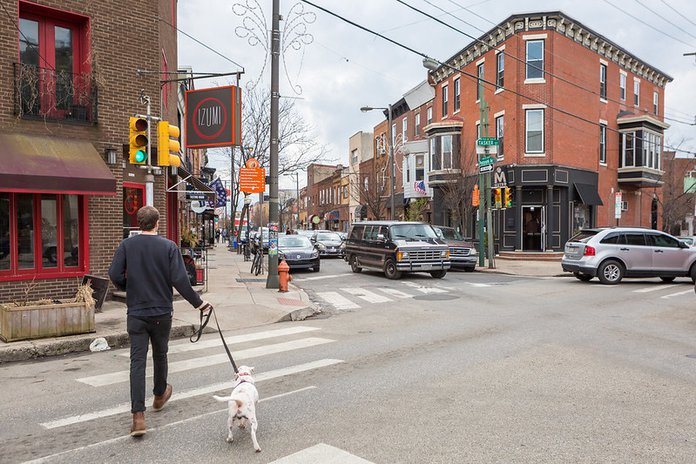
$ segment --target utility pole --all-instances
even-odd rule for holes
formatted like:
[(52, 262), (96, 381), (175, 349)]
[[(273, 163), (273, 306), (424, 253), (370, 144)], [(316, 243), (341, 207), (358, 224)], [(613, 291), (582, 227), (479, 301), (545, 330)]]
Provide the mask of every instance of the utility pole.
[[(479, 188), (480, 196), (479, 213), (480, 221), (484, 220), (481, 209), (485, 208), (487, 240), (488, 244), (488, 265), (489, 269), (495, 268), (494, 248), (493, 237), (491, 197), (491, 171), (484, 173), (485, 181), (485, 188)], [(484, 96), (483, 78), (479, 78), (478, 85), (480, 112), (480, 126), (483, 132), (479, 136), (488, 137), (489, 123), (488, 124), (489, 109)], [(482, 252), (479, 259), (479, 264), (483, 265)], [(483, 225), (481, 221), (478, 229), (482, 233)], [(481, 238), (480, 251), (483, 250), (482, 242), (483, 234), (481, 233)], [(479, 172), (479, 183), (482, 179), (482, 174)], [(484, 155), (479, 155), (479, 161)]]
[(268, 255), (268, 270), (266, 288), (279, 288), (277, 243), (278, 239), (279, 215), (278, 176), (278, 169), (279, 155), (278, 151), (279, 99), (279, 70), (280, 36), (279, 28), (280, 16), (280, 0), (272, 0), (272, 29), (271, 64), (271, 97), (270, 120), (270, 171), (269, 194), (269, 235), (270, 243)]
[(394, 149), (395, 135), (392, 128), (392, 105), (390, 102), (388, 105), (388, 120), (389, 142), (389, 157), (391, 166), (390, 195), (390, 220), (394, 220), (395, 214), (394, 208), (395, 208), (394, 200), (395, 182), (395, 168)]

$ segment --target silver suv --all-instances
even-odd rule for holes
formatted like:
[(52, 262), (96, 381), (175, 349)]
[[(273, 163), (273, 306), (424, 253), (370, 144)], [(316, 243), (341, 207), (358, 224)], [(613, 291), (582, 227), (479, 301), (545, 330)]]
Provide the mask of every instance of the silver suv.
[(596, 276), (604, 284), (617, 284), (625, 277), (659, 277), (666, 282), (670, 282), (676, 277), (690, 277), (696, 283), (696, 249), (670, 235), (653, 229), (635, 228), (616, 228), (583, 229), (566, 243), (561, 265), (564, 271), (573, 273), (575, 277), (582, 281), (588, 281)]

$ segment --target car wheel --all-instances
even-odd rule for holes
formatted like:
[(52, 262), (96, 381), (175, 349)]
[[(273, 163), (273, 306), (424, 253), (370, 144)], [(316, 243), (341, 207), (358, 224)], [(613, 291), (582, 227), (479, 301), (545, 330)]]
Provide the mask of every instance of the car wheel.
[(389, 259), (385, 262), (384, 269), (384, 273), (387, 278), (391, 280), (398, 280), (401, 276), (401, 271), (397, 270), (396, 264), (393, 259)]
[(439, 270), (437, 271), (431, 271), (430, 274), (433, 278), (440, 279), (444, 277), (447, 273), (447, 271), (445, 270)]
[(690, 276), (692, 280), (692, 282), (696, 284), (696, 264), (693, 264), (690, 271)]
[(660, 279), (664, 282), (669, 283), (675, 280), (675, 277), (660, 277)]
[(578, 272), (574, 272), (573, 274), (575, 278), (576, 278), (581, 281), (585, 282), (590, 281), (593, 277), (593, 276), (586, 274), (585, 274)]
[(624, 269), (622, 265), (617, 261), (613, 260), (607, 260), (601, 264), (598, 270), (598, 277), (601, 283), (609, 285), (617, 284), (621, 281), (623, 277)]
[(351, 256), (349, 259), (352, 272), (357, 273), (361, 273), (362, 269), (358, 264), (358, 260), (356, 256)]

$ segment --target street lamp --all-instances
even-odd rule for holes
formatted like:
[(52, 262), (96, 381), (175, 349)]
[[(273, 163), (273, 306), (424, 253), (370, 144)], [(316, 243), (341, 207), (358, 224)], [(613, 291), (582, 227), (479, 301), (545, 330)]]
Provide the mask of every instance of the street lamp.
[(390, 220), (394, 220), (394, 195), (395, 173), (395, 165), (393, 145), (392, 122), (392, 106), (390, 103), (387, 107), (373, 107), (365, 106), (360, 108), (361, 112), (366, 112), (374, 110), (388, 110), (388, 129), (389, 151), (389, 155), (391, 167), (390, 196)]

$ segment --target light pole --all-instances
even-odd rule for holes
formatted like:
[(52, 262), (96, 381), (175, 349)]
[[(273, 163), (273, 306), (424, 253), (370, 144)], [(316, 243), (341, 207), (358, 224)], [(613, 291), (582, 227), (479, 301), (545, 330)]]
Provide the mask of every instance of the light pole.
[(391, 166), (390, 195), (390, 220), (394, 220), (394, 203), (395, 165), (393, 144), (392, 123), (392, 106), (390, 103), (387, 107), (372, 107), (366, 106), (359, 108), (363, 112), (367, 112), (373, 110), (388, 110), (388, 126), (387, 135), (389, 143), (389, 157)]
[(266, 288), (279, 289), (277, 242), (278, 238), (279, 218), (278, 175), (279, 149), (278, 145), (279, 123), (279, 71), (280, 37), (279, 23), (280, 19), (280, 0), (273, 0), (272, 5), (271, 65), (271, 94), (270, 117), (270, 157), (269, 196), (269, 235), (270, 243), (268, 255), (268, 270)]

